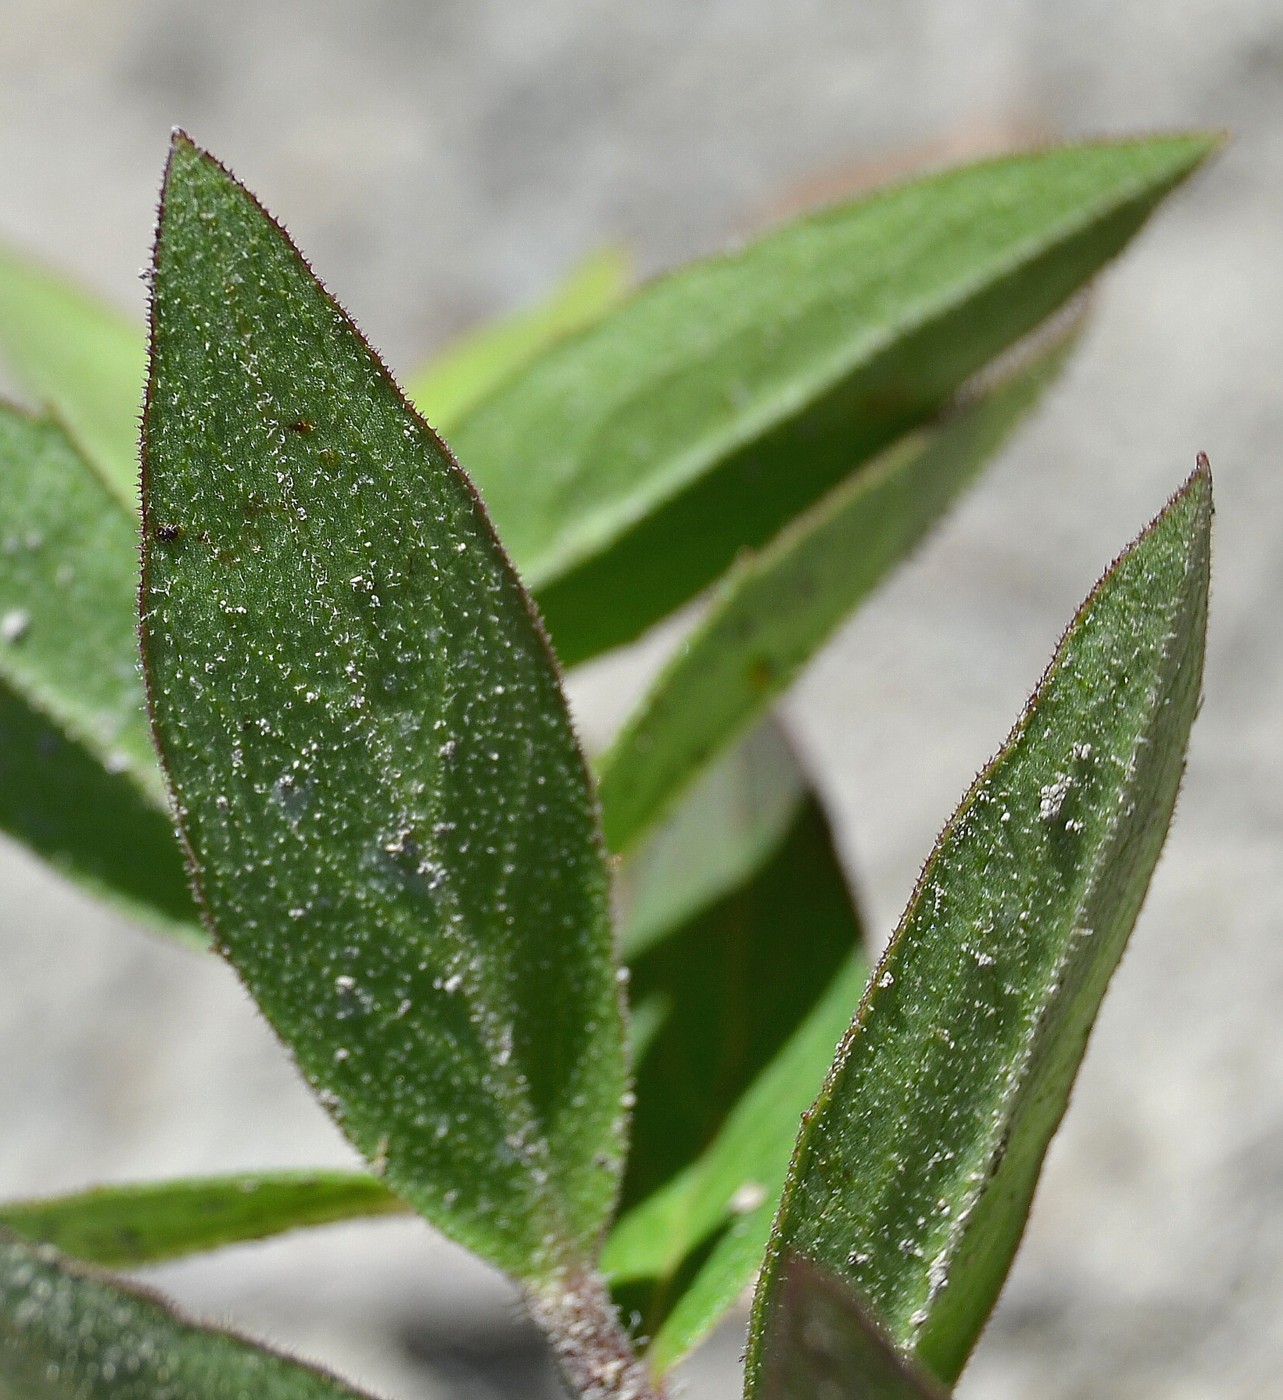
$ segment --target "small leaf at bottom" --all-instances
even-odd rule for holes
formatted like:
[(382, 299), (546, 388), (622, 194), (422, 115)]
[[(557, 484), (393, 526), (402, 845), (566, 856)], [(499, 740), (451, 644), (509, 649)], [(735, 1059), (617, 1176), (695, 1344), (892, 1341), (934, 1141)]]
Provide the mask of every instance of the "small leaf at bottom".
[(359, 1392), (330, 1375), (223, 1330), (204, 1326), (181, 1315), (157, 1295), (60, 1258), (50, 1246), (27, 1244), (0, 1230), (0, 1395), (17, 1400), (231, 1400), (366, 1400)]

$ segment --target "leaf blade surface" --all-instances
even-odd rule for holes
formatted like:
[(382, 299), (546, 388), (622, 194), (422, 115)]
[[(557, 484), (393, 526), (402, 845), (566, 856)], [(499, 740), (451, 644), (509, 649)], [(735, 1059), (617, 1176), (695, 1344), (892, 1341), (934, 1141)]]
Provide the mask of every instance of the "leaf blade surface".
[(1200, 687), (1207, 601), (1211, 484), (1205, 461), (1161, 514), (1111, 568), (1081, 608), (1007, 745), (977, 780), (940, 839), (798, 1141), (755, 1305), (749, 1357), (749, 1395), (761, 1384), (761, 1340), (773, 1309), (782, 1249), (794, 1250), (843, 1278), (866, 1299), (895, 1343), (948, 1384), (956, 1378), (993, 1304), (1019, 1241), (1044, 1152), (1062, 1114), (1100, 1000), (1136, 917), (1171, 818)]
[(837, 487), (787, 527), (760, 552), (736, 563), (719, 584), (711, 604), (598, 764), (606, 840), (614, 851), (627, 852), (724, 746), (765, 710), (844, 619), (920, 541), (1004, 442), (1062, 366), (1068, 345), (1060, 339), (1005, 382), (959, 410), (947, 424), (912, 435)]
[(0, 1226), (89, 1263), (114, 1268), (132, 1268), (301, 1228), (362, 1217), (406, 1212), (408, 1208), (370, 1173), (318, 1170), (251, 1174), (100, 1187), (61, 1197), (0, 1203)]
[(767, 1342), (761, 1393), (764, 1400), (812, 1400), (820, 1394), (835, 1400), (945, 1400), (945, 1393), (930, 1377), (916, 1371), (901, 1358), (844, 1283), (798, 1255), (788, 1255), (783, 1264), (779, 1300)]
[(48, 1246), (31, 1245), (0, 1230), (0, 1392), (17, 1400), (156, 1400), (180, 1395), (195, 1400), (242, 1400), (251, 1395), (261, 1400), (369, 1400), (334, 1377), (226, 1331), (196, 1323), (169, 1306), (157, 1295), (63, 1259)]
[(933, 175), (790, 225), (732, 256), (698, 263), (649, 286), (596, 327), (542, 357), (461, 421), (452, 438), (544, 614), (566, 665), (627, 640), (712, 582), (744, 547), (756, 547), (870, 456), (937, 411), (973, 372), (1040, 322), (1121, 249), (1159, 201), (1215, 148), (1215, 138), (1192, 136), (1050, 150)]
[(24, 387), (41, 404), (51, 409), (92, 463), (114, 495), (132, 514), (137, 508), (138, 472), (138, 420), (145, 377), (145, 345), (141, 327), (90, 293), (10, 249), (0, 248), (0, 347)]
[(205, 942), (172, 825), (145, 715), (135, 628), (137, 532), (130, 514), (88, 466), (58, 424), (0, 405), (0, 826), (60, 870), (153, 926), (197, 947)]
[(280, 230), (222, 168), (179, 135), (171, 153), (157, 243), (151, 376), (144, 430), (144, 654), (154, 723), (199, 889), (221, 945), (337, 1120), (368, 1159), (385, 1162), (388, 1184), (448, 1234), (530, 1283), (590, 1253), (616, 1193), (624, 1075), (622, 1031), (594, 806), (546, 642), (468, 482)]

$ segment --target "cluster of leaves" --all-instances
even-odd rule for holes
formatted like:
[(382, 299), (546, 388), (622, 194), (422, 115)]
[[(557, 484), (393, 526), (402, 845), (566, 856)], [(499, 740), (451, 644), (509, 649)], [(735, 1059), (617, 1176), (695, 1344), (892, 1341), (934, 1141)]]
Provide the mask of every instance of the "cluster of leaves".
[[(18, 258), (0, 259), (0, 341), (41, 412), (0, 408), (0, 825), (56, 866), (159, 930), (226, 955), (369, 1169), (166, 1182), (0, 1206), (0, 1390), (34, 1397), (351, 1396), (339, 1381), (178, 1314), (103, 1272), (340, 1218), (412, 1209), (517, 1279), (574, 1389), (589, 1397), (650, 1395), (759, 1273), (747, 1360), (748, 1397), (933, 1396), (957, 1378), (1000, 1289), (1105, 985), (1133, 924), (1170, 819), (1201, 676), (1211, 498), (1205, 463), (1102, 579), (1073, 621), (1028, 708), (947, 826), (873, 978), (823, 810), (768, 712), (774, 699), (838, 624), (922, 537), (1032, 406), (1073, 343), (1074, 319), (980, 373), (1068, 302), (1215, 145), (1200, 136), (1066, 147), (939, 174), (836, 208), (628, 295), (617, 259), (586, 265), (548, 306), (474, 340), (409, 382), (410, 403), (280, 229), (224, 169), (179, 134), (171, 150), (156, 246), (149, 365), (134, 327)], [(712, 586), (697, 623), (612, 745), (589, 769), (572, 734), (553, 652), (572, 665), (632, 638)], [(150, 729), (138, 674), (136, 400), (144, 375), (141, 630)], [(467, 477), (424, 418), (448, 432)], [(613, 912), (607, 849), (621, 866)]]

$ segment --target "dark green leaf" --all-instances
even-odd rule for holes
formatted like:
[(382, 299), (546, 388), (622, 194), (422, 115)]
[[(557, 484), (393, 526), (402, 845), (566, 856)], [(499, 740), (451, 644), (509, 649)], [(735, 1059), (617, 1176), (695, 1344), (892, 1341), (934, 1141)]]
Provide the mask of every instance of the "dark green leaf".
[(648, 1309), (654, 1329), (646, 1360), (656, 1374), (662, 1374), (700, 1341), (741, 1294), (761, 1263), (800, 1119), (866, 984), (867, 966), (860, 956), (849, 957), (789, 1041), (732, 1108), (714, 1141), (696, 1161), (619, 1221), (603, 1253), (603, 1267), (625, 1287), (617, 1289), (628, 1305)]
[(531, 1283), (588, 1257), (617, 1194), (625, 1063), (602, 855), (589, 783), (544, 639), (469, 484), (280, 230), (218, 164), (178, 136), (170, 159), (156, 251), (151, 375), (144, 429), (144, 653), (156, 733), (203, 900), (220, 943), (340, 1124), (396, 1191), (454, 1238)]
[[(797, 1126), (863, 988), (866, 969), (859, 955), (860, 928), (823, 814), (776, 729), (766, 724), (714, 768), (657, 838), (646, 879), (657, 884), (667, 872), (688, 915), (656, 936), (652, 922), (631, 966), (635, 1016), (648, 1031), (637, 1062), (637, 1102), (621, 1217), (604, 1254), (626, 1313), (637, 1311), (665, 1366), (696, 1342), (744, 1287), (764, 1248), (770, 1214), (758, 1208), (774, 1201), (782, 1183)], [(712, 902), (698, 900), (711, 886), (687, 876), (707, 847), (725, 882)], [(720, 1241), (727, 1230), (756, 1239), (756, 1249), (740, 1249), (733, 1262)], [(678, 833), (690, 836), (689, 861), (678, 860)], [(672, 1330), (664, 1323), (675, 1305), (683, 1315)], [(708, 1269), (708, 1249), (717, 1244), (721, 1251)], [(635, 949), (625, 920), (625, 949)], [(730, 860), (738, 837), (738, 862)]]
[(570, 664), (637, 634), (716, 578), (745, 546), (759, 546), (864, 460), (937, 412), (971, 374), (1045, 318), (1124, 246), (1159, 201), (1217, 146), (1215, 137), (1184, 136), (1048, 150), (931, 176), (798, 222), (732, 256), (708, 260), (654, 283), (595, 328), (544, 355), (458, 424), (453, 444), (480, 487), (500, 533), (539, 601), (563, 660)]
[(629, 259), (620, 250), (608, 248), (584, 260), (541, 302), (470, 333), (409, 377), (406, 394), (438, 431), (447, 431), (505, 380), (557, 342), (595, 322), (624, 296), (631, 279)]
[(22, 384), (38, 403), (52, 409), (117, 498), (133, 515), (138, 500), (138, 423), (145, 373), (145, 346), (141, 327), (65, 278), (51, 273), (13, 250), (0, 248), (0, 350)]
[(177, 1180), (136, 1185), (103, 1186), (64, 1197), (0, 1203), (0, 1224), (32, 1240), (46, 1243), (82, 1260), (111, 1267), (134, 1267), (296, 1229), (354, 1218), (403, 1212), (408, 1208), (374, 1176), (355, 1172), (316, 1170)]
[(929, 1377), (902, 1359), (844, 1282), (801, 1257), (786, 1250), (780, 1266), (779, 1293), (765, 1345), (760, 1393), (763, 1400), (898, 1400), (945, 1400), (945, 1392)]
[(843, 619), (924, 536), (1035, 403), (1064, 362), (1068, 343), (1059, 339), (1006, 381), (961, 409), (944, 426), (918, 432), (842, 484), (788, 526), (759, 553), (740, 561), (720, 583), (713, 603), (598, 765), (603, 818), (609, 847), (626, 852), (721, 749), (767, 708)]
[(29, 1245), (0, 1231), (0, 1394), (8, 1400), (248, 1400), (362, 1400), (358, 1392), (329, 1375), (229, 1333), (189, 1321), (154, 1294), (61, 1259), (49, 1245)]
[(749, 1394), (761, 1386), (761, 1339), (777, 1297), (780, 1251), (790, 1247), (846, 1279), (871, 1305), (897, 1346), (912, 1352), (946, 1384), (957, 1376), (994, 1303), (1020, 1238), (1046, 1147), (1061, 1117), (1095, 1014), (1139, 910), (1171, 817), (1200, 688), (1207, 603), (1211, 484), (1205, 461), (1164, 511), (1108, 572), (1080, 610), (1007, 745), (977, 780), (940, 839), (799, 1139), (755, 1306), (749, 1361)]
[(0, 405), (0, 826), (67, 874), (117, 902), (130, 913), (196, 944), (204, 941), (155, 760), (144, 711), (135, 628), (137, 529), (133, 519), (84, 462), (59, 427)]

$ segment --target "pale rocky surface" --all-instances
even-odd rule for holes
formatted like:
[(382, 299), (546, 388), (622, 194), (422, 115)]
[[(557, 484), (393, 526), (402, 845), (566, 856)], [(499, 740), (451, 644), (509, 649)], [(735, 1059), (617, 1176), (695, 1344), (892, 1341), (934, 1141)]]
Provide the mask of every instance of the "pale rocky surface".
[[(282, 217), (370, 336), (402, 371), (461, 326), (539, 293), (585, 250), (622, 238), (649, 272), (724, 243), (797, 204), (883, 175), (1044, 136), (1213, 125), (1236, 132), (1231, 150), (1171, 205), (1103, 284), (1092, 328), (1064, 384), (950, 522), (808, 672), (787, 715), (831, 804), (876, 929), (892, 925), (935, 830), (977, 767), (1002, 738), (1080, 596), (1206, 449), (1218, 476), (1216, 571), (1207, 688), (1177, 822), (1133, 946), (1114, 984), (1005, 1299), (961, 1389), (964, 1399), (1240, 1400), (1277, 1393), (1283, 1338), (1283, 727), (1283, 494), (1276, 482), (1283, 407), (1283, 12), (1273, 3), (992, 0), (825, 0), (575, 5), (564, 0), (321, 0), (307, 7), (276, 0), (7, 0), (0, 21), (0, 235), (40, 250), (141, 314), (143, 267), (168, 127), (179, 123), (228, 161)], [(128, 929), (12, 850), (0, 872), (0, 1193), (39, 1193), (92, 1181), (347, 1159), (226, 969)], [(237, 1318), (397, 1396), (497, 1397), (556, 1393), (501, 1280), (410, 1224), (345, 1227), (158, 1271), (161, 1282), (202, 1312)], [(605, 735), (638, 667), (622, 661), (575, 680), (584, 732)], [(733, 1396), (739, 1333), (730, 1328), (696, 1358), (690, 1395)]]

